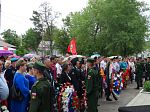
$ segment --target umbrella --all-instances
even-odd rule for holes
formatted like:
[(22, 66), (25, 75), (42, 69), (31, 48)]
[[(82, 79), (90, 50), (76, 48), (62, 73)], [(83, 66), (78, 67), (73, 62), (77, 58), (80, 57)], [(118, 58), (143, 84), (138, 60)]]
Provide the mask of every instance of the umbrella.
[(34, 54), (27, 54), (22, 57), (36, 57), (36, 55)]
[(68, 57), (75, 58), (77, 57), (79, 60), (80, 62), (82, 60), (83, 56), (81, 55), (73, 55)]
[(13, 56), (16, 58), (22, 58), (19, 56)]
[(92, 58), (97, 57), (101, 55), (98, 54), (95, 54), (90, 57)]
[(69, 57), (65, 57), (63, 61), (62, 60), (63, 65), (65, 63), (67, 63)]
[(90, 57), (101, 56), (99, 54), (95, 54)]
[(0, 56), (7, 56), (9, 53), (9, 55), (13, 55), (13, 52), (12, 52), (8, 50), (0, 50)]

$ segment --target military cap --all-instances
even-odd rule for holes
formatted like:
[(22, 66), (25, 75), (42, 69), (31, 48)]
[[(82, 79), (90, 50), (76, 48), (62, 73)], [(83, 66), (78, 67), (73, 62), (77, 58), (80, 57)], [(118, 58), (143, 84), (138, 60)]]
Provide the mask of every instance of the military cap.
[(37, 68), (35, 69), (42, 71), (44, 70), (46, 66), (42, 63), (38, 61), (35, 61), (34, 66), (33, 64), (33, 68)]
[(115, 59), (119, 59), (118, 55)]
[(73, 58), (71, 61), (72, 65), (75, 66), (77, 61), (79, 61), (78, 58)]
[(10, 61), (13, 62), (18, 60), (18, 58), (11, 58)]
[(139, 58), (135, 59), (139, 61)]
[(82, 58), (82, 61), (81, 59), (80, 64), (84, 64), (84, 58)]
[(147, 60), (147, 58), (144, 58), (144, 60)]
[(87, 61), (85, 62), (93, 63), (96, 61), (92, 58), (87, 58)]
[(142, 59), (140, 56), (139, 59)]
[(30, 68), (33, 68), (33, 65), (29, 65)]

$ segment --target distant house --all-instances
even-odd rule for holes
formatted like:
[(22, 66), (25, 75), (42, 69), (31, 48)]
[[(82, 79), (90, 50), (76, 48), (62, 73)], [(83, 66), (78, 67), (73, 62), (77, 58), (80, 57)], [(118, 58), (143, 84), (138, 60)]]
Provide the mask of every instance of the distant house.
[(10, 44), (5, 42), (4, 40), (0, 40), (0, 47), (4, 47), (4, 46), (12, 48), (16, 48), (16, 46)]
[[(60, 54), (58, 50), (54, 49), (53, 48), (53, 52), (54, 53), (50, 54), (50, 41), (43, 41), (43, 56), (46, 55), (50, 55), (63, 56), (63, 54)], [(39, 48), (38, 55), (42, 57), (42, 40), (39, 45)], [(36, 53), (32, 51), (32, 52), (29, 53), (37, 54)]]

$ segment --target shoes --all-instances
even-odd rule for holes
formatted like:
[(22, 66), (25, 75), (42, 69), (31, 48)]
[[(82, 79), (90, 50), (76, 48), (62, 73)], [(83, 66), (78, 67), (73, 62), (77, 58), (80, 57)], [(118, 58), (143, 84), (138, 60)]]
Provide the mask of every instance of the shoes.
[(109, 98), (106, 98), (106, 101), (113, 101)]

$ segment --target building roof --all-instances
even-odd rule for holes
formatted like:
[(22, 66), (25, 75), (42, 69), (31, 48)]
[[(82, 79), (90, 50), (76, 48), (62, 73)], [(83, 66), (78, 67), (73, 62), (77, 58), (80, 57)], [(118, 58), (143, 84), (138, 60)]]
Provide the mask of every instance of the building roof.
[(6, 43), (7, 42), (0, 41), (0, 47), (7, 46), (5, 47), (9, 47), (16, 48), (16, 46)]

